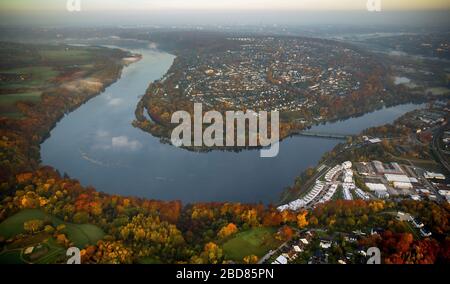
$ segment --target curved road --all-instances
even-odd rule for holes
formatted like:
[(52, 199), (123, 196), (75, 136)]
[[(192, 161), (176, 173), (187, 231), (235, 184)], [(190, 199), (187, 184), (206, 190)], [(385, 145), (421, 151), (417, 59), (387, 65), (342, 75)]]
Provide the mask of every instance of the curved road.
[(439, 142), (442, 137), (445, 130), (448, 126), (449, 125), (445, 125), (441, 127), (434, 133), (432, 142), (431, 147), (432, 150), (438, 160), (446, 169), (449, 174), (450, 172), (450, 165), (448, 161), (445, 152), (444, 154), (440, 148), (439, 143)]

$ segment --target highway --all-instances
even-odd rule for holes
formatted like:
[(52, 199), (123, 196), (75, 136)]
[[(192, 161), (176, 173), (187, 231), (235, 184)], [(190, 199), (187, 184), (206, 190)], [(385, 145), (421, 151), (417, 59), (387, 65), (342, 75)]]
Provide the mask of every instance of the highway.
[(450, 165), (445, 154), (445, 152), (444, 154), (440, 148), (439, 143), (439, 142), (442, 137), (445, 130), (448, 126), (449, 125), (444, 125), (434, 132), (433, 139), (431, 145), (431, 149), (440, 163), (444, 166), (449, 174), (450, 172)]

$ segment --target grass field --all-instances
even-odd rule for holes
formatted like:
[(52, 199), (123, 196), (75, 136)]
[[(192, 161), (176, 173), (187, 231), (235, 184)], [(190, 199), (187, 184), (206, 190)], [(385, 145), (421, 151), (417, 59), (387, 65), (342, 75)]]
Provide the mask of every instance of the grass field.
[(0, 104), (14, 106), (15, 103), (19, 101), (30, 101), (35, 102), (40, 100), (40, 98), (41, 92), (28, 92), (26, 93), (20, 93), (14, 94), (0, 95)]
[(22, 259), (21, 254), (22, 249), (16, 249), (14, 250), (10, 250), (0, 253), (0, 264), (22, 264), (27, 263)]
[(4, 50), (0, 49), (0, 53), (5, 50), (8, 53), (16, 53), (17, 58), (9, 58), (7, 65), (0, 67), (0, 116), (11, 118), (20, 119), (24, 117), (16, 106), (17, 101), (35, 102), (39, 102), (41, 93), (55, 85), (54, 79), (65, 71), (75, 67), (87, 71), (94, 69), (95, 64), (93, 62), (97, 53), (96, 49), (83, 49), (60, 46), (38, 48), (32, 53), (26, 49), (10, 50), (4, 46)]
[(65, 232), (67, 233), (69, 239), (73, 241), (77, 247), (81, 248), (89, 244), (95, 244), (104, 237), (105, 234), (102, 229), (94, 225), (88, 224), (81, 224), (83, 225), (64, 223), (66, 224), (66, 228)]
[[(36, 102), (40, 97), (34, 94), (39, 94), (50, 92), (56, 95), (60, 92), (65, 92), (63, 84), (77, 80), (81, 78), (87, 78), (95, 74), (100, 77), (104, 76), (109, 77), (109, 66), (113, 66), (114, 59), (121, 59), (119, 53), (115, 50), (97, 47), (78, 47), (62, 45), (43, 45), (23, 44), (2, 42), (0, 45), (0, 53), (3, 57), (2, 65), (0, 67), (0, 117), (5, 117), (15, 119), (23, 119), (24, 115), (16, 105), (18, 101)], [(100, 72), (105, 72), (105, 76)]]
[(277, 248), (282, 242), (275, 239), (273, 235), (277, 232), (275, 228), (254, 228), (249, 230), (241, 232), (237, 234), (232, 238), (226, 241), (222, 246), (227, 259), (233, 260), (241, 262), (245, 256), (251, 255), (255, 255), (259, 257), (263, 256), (272, 249)]
[(92, 55), (92, 53), (83, 50), (71, 49), (65, 50), (67, 49), (50, 49), (46, 50), (40, 50), (39, 53), (42, 58), (47, 61), (60, 63), (61, 62), (75, 62), (86, 61), (90, 59)]
[(39, 66), (37, 67), (29, 67), (9, 69), (5, 70), (1, 70), (0, 73), (4, 74), (8, 74), (23, 75), (27, 79), (8, 82), (1, 82), (0, 86), (5, 89), (30, 88), (43, 88), (48, 84), (50, 80), (57, 76), (59, 72), (54, 70), (52, 67), (44, 66)]
[(94, 244), (104, 236), (104, 232), (98, 227), (94, 225), (86, 224), (81, 225), (64, 222), (58, 218), (49, 215), (38, 209), (25, 209), (10, 217), (0, 224), (0, 234), (6, 238), (9, 238), (24, 232), (23, 226), (24, 222), (35, 219), (44, 220), (48, 220), (52, 222), (55, 227), (61, 224), (65, 224), (67, 226), (63, 231), (71, 241), (73, 241), (77, 247), (82, 248), (89, 244)]
[(44, 256), (38, 259), (33, 263), (40, 264), (51, 264), (56, 262), (58, 258), (65, 257), (66, 249), (57, 244), (57, 242), (52, 238), (50, 238), (45, 244), (49, 250)]
[(18, 93), (12, 94), (0, 95), (0, 111), (1, 115), (6, 117), (13, 118), (22, 118), (23, 114), (16, 108), (16, 103), (20, 101), (27, 102), (40, 102), (41, 92), (26, 92), (24, 93)]
[[(47, 236), (43, 239), (42, 238), (32, 239), (36, 242), (30, 242), (25, 245), (24, 243), (22, 247), (11, 246), (13, 247), (6, 247), (0, 254), (0, 264), (23, 264), (27, 263), (44, 264), (48, 264), (57, 263), (61, 259), (65, 259), (66, 248), (58, 244), (55, 239)], [(35, 259), (31, 259), (30, 257), (23, 254), (24, 249), (28, 247), (32, 246), (36, 247), (39, 243), (42, 249), (46, 249), (44, 253)], [(37, 241), (38, 239), (42, 239), (43, 240)]]
[[(35, 263), (42, 264), (59, 262), (65, 258), (66, 248), (58, 244), (51, 234), (45, 232), (41, 232), (36, 234), (21, 238), (7, 245), (0, 253), (0, 263), (16, 264), (25, 263)], [(10, 238), (24, 232), (23, 224), (27, 221), (37, 219), (51, 222), (54, 227), (63, 224), (67, 227), (62, 232), (79, 248), (84, 248), (86, 245), (93, 244), (104, 237), (104, 232), (97, 226), (89, 224), (74, 224), (65, 222), (58, 218), (50, 215), (38, 209), (25, 209), (10, 217), (3, 221), (0, 225), (0, 235), (6, 238)], [(23, 255), (23, 250), (31, 246), (35, 247), (39, 244), (44, 251), (32, 258)]]
[[(0, 111), (1, 115), (12, 118), (21, 118), (22, 116), (15, 104), (20, 101), (29, 102), (39, 102), (42, 91), (40, 91), (51, 85), (51, 79), (55, 78), (59, 73), (52, 68), (43, 66), (44, 67), (32, 67), (16, 68), (0, 71), (1, 74), (12, 74), (17, 75), (17, 80), (15, 80), (4, 82), (0, 81), (0, 88), (2, 91), (2, 95), (0, 95)], [(21, 78), (23, 75), (23, 81)]]

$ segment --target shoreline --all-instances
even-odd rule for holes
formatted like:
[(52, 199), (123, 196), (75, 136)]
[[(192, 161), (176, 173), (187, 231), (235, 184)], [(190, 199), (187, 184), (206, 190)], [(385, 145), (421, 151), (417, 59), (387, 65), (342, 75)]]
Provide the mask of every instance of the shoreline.
[[(39, 149), (41, 144), (45, 142), (50, 136), (51, 132), (64, 117), (82, 106), (87, 103), (92, 99), (100, 95), (105, 92), (107, 88), (111, 86), (121, 79), (123, 70), (130, 65), (139, 61), (143, 58), (140, 54), (133, 54), (133, 55), (122, 59), (122, 66), (118, 74), (115, 78), (109, 78), (102, 82), (103, 86), (99, 91), (88, 94), (86, 98), (78, 104), (74, 105), (69, 108), (68, 112), (64, 112), (63, 115), (58, 118), (52, 125), (50, 129), (46, 135), (42, 137), (42, 139), (39, 143)], [(42, 165), (40, 157), (39, 159), (39, 166), (48, 166), (46, 165)], [(105, 48), (112, 49), (111, 47), (103, 47)]]
[[(91, 99), (101, 94), (107, 88), (119, 80), (121, 76), (124, 67), (129, 65), (124, 65), (120, 71), (119, 75), (113, 80), (104, 85), (102, 89), (95, 93), (88, 95), (83, 101), (78, 104), (71, 106), (70, 111), (65, 113), (54, 122), (46, 136), (43, 137), (39, 145), (45, 141), (50, 135), (51, 130), (55, 127), (58, 122), (67, 114), (75, 110), (81, 106), (86, 103)], [(221, 151), (230, 152), (228, 151), (238, 152), (252, 150), (260, 150), (262, 147), (245, 147), (215, 148), (207, 147), (206, 150), (204, 146), (199, 148), (182, 148), (186, 150), (203, 153), (206, 153), (214, 151)], [(375, 109), (370, 112), (361, 113), (320, 123), (313, 125), (312, 127), (334, 122), (339, 121), (343, 121), (350, 118), (359, 117), (371, 112), (388, 107), (385, 103), (384, 105)], [(140, 60), (142, 56), (138, 55), (131, 60), (131, 57), (125, 57), (129, 59), (124, 61), (122, 57), (122, 62), (136, 62)], [(288, 135), (281, 138), (280, 142), (288, 138), (299, 136), (298, 130), (297, 132), (293, 132)], [(168, 141), (164, 140), (164, 137), (152, 135), (161, 139), (161, 143), (171, 143)], [(45, 166), (41, 163), (40, 156), (40, 151), (39, 154), (39, 160), (38, 167)], [(391, 106), (397, 106), (403, 104), (403, 102), (397, 102)], [(142, 104), (142, 99), (138, 103), (137, 111), (140, 104)], [(322, 155), (321, 160), (327, 153), (327, 152)], [(153, 83), (150, 83), (148, 88), (150, 88)], [(277, 200), (281, 199), (282, 195), (280, 195)], [(170, 67), (166, 73), (166, 74), (170, 71)], [(303, 129), (310, 129), (307, 127)], [(142, 109), (145, 111), (145, 108)], [(405, 102), (407, 103), (411, 101)], [(355, 136), (359, 134), (355, 134)]]
[[(302, 134), (302, 132), (307, 131), (313, 128), (346, 121), (352, 119), (360, 118), (364, 116), (384, 109), (397, 107), (405, 105), (411, 104), (419, 106), (427, 102), (424, 100), (416, 100), (418, 101), (401, 102), (389, 106), (385, 105), (372, 111), (355, 115), (344, 117), (323, 122), (311, 125), (300, 130), (294, 131), (285, 136), (280, 138), (278, 142), (281, 143), (288, 139), (303, 136), (308, 136), (312, 138), (317, 138), (335, 140), (340, 140), (344, 141), (344, 138), (323, 137), (311, 136)], [(183, 146), (178, 148), (188, 151), (198, 153), (209, 153), (218, 151), (219, 152), (233, 152), (237, 153), (245, 151), (257, 151), (266, 148), (262, 146), (224, 146), (220, 147), (216, 146), (196, 146), (198, 147), (191, 146), (189, 147)], [(160, 139), (160, 143), (167, 144), (175, 147), (167, 137), (156, 135), (139, 127), (140, 126), (134, 126), (149, 134), (156, 138)], [(377, 127), (382, 126), (387, 124), (378, 125), (365, 128), (359, 132), (351, 135), (351, 137), (359, 136), (364, 131), (373, 127)]]
[[(23, 119), (14, 119), (2, 117), (0, 121), (2, 125), (0, 132), (4, 141), (22, 146), (16, 149), (17, 153), (15, 155), (22, 157), (21, 162), (14, 165), (14, 169), (4, 169), (5, 173), (0, 177), (0, 181), (5, 182), (11, 182), (17, 174), (29, 171), (33, 171), (46, 166), (42, 164), (40, 149), (41, 144), (50, 137), (52, 131), (63, 118), (83, 105), (93, 98), (101, 94), (110, 86), (117, 82), (121, 78), (123, 69), (129, 65), (140, 60), (142, 55), (132, 54), (128, 51), (121, 50), (122, 54), (121, 58), (110, 58), (103, 67), (96, 70), (87, 77), (77, 78), (62, 82), (56, 86), (47, 88), (42, 91), (40, 102), (35, 105), (30, 105), (24, 104), (20, 110), (24, 117)], [(134, 58), (133, 62), (122, 61), (125, 58)], [(102, 47), (110, 52), (115, 49), (107, 47)]]
[[(311, 117), (306, 120), (302, 120), (290, 118), (285, 118), (280, 112), (280, 142), (284, 139), (299, 135), (300, 132), (305, 131), (313, 127), (359, 117), (381, 109), (411, 103), (418, 104), (426, 102), (433, 98), (425, 97), (425, 94), (420, 93), (406, 92), (400, 89), (391, 81), (393, 75), (390, 66), (386, 66), (386, 58), (380, 58), (371, 51), (364, 50), (355, 45), (334, 40), (326, 39), (315, 39), (307, 37), (297, 36), (291, 38), (322, 41), (324, 42), (338, 44), (344, 46), (376, 60), (374, 64), (380, 65), (386, 74), (380, 74), (380, 81), (384, 89), (381, 89), (371, 95), (366, 95), (362, 96), (356, 100), (351, 98), (346, 99), (346, 103), (353, 106), (353, 111), (346, 113), (336, 113), (318, 117)], [(168, 107), (169, 102), (173, 105), (177, 104), (186, 107), (179, 109), (189, 112), (193, 118), (192, 107), (192, 102), (185, 97), (177, 95), (178, 89), (173, 87), (178, 81), (168, 82), (165, 80), (173, 75), (184, 71), (182, 61), (192, 57), (181, 49), (178, 54), (172, 65), (162, 77), (160, 80), (150, 83), (145, 94), (140, 100), (136, 108), (135, 113), (136, 118), (132, 125), (158, 138), (164, 143), (170, 141), (170, 134), (174, 127), (167, 118), (167, 113), (170, 117), (172, 110), (170, 106)], [(261, 146), (251, 147), (247, 146), (241, 147), (234, 146), (230, 147), (214, 147), (201, 146), (197, 147), (181, 147), (184, 149), (195, 152), (209, 152), (217, 150), (229, 151), (256, 150), (261, 149)], [(157, 101), (159, 104), (156, 112), (149, 107), (152, 105), (156, 105)], [(158, 95), (158, 93), (161, 89), (166, 91), (165, 96)], [(324, 104), (323, 107), (332, 110), (333, 106)], [(173, 54), (178, 53), (169, 49), (164, 51)], [(218, 111), (222, 113), (231, 109), (224, 108)], [(291, 114), (288, 112), (285, 116)], [(361, 102), (365, 103), (361, 106)], [(219, 103), (218, 107), (222, 107)]]

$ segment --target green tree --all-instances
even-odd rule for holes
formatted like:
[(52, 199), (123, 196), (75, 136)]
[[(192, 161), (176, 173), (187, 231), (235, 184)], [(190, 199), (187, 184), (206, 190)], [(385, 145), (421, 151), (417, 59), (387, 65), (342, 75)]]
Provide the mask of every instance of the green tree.
[(32, 234), (40, 231), (43, 229), (44, 223), (42, 220), (31, 220), (24, 223), (24, 230), (29, 233), (33, 233)]
[(89, 219), (89, 214), (87, 212), (81, 211), (83, 212), (77, 212), (73, 217), (73, 221), (76, 223), (81, 224), (88, 223)]

